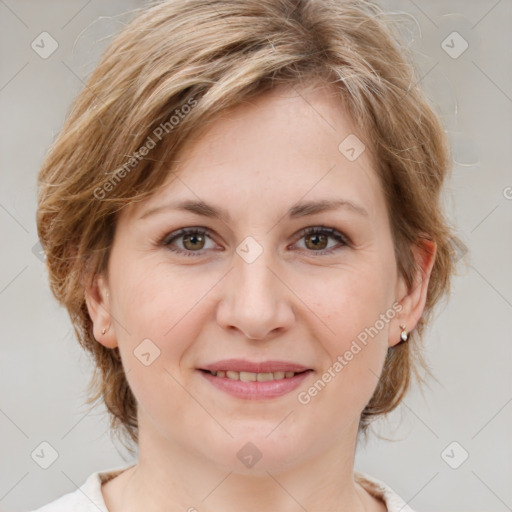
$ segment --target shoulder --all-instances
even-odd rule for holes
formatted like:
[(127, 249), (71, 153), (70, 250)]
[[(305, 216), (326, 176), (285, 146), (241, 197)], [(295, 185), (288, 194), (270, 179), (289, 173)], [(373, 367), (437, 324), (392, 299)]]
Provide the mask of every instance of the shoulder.
[(71, 509), (74, 512), (108, 512), (105, 503), (101, 489), (101, 485), (132, 465), (119, 468), (113, 468), (91, 474), (81, 486), (74, 491), (66, 494), (43, 506), (29, 512), (69, 512)]
[(386, 505), (388, 512), (414, 512), (400, 496), (390, 487), (381, 481), (363, 473), (355, 472), (354, 477), (355, 481), (365, 488), (369, 493), (377, 498), (380, 498)]

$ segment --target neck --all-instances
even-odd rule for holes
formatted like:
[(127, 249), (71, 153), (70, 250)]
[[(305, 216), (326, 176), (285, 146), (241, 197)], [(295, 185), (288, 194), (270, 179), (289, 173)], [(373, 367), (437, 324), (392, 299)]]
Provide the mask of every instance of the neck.
[(119, 487), (119, 497), (109, 510), (128, 512), (142, 509), (148, 512), (168, 511), (209, 512), (217, 511), (230, 512), (243, 510), (247, 512), (266, 510), (285, 512), (301, 512), (305, 510), (358, 511), (368, 510), (373, 499), (353, 481), (353, 468), (357, 430), (356, 424), (352, 443), (347, 442), (347, 436), (340, 440), (339, 448), (326, 447), (325, 453), (304, 459), (290, 467), (267, 467), (263, 465), (256, 471), (257, 466), (243, 473), (228, 466), (224, 467), (201, 454), (187, 450), (160, 437), (145, 424), (140, 430), (138, 465), (125, 472)]

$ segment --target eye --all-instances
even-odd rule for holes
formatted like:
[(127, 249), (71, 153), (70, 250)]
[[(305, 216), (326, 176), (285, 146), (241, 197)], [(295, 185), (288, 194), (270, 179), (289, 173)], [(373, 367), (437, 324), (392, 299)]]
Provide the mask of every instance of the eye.
[[(335, 229), (321, 226), (307, 228), (302, 231), (300, 240), (304, 240), (306, 249), (311, 249), (307, 252), (314, 252), (318, 255), (329, 254), (341, 248), (341, 247), (349, 245), (349, 240), (345, 235)], [(329, 247), (329, 239), (334, 240), (339, 243), (338, 245), (334, 244)]]
[[(162, 239), (161, 244), (173, 252), (187, 256), (201, 256), (205, 250), (214, 249), (216, 245), (213, 241), (207, 229), (198, 227), (184, 228), (167, 235)], [(300, 234), (300, 241), (304, 240), (305, 250), (316, 255), (330, 254), (345, 246), (350, 245), (349, 239), (342, 233), (332, 228), (321, 226), (305, 228)], [(329, 246), (329, 239), (338, 242)], [(208, 248), (207, 241), (210, 240), (211, 244)]]
[(161, 243), (167, 247), (171, 251), (189, 256), (197, 256), (202, 255), (202, 251), (206, 249), (214, 249), (215, 243), (213, 247), (206, 247), (206, 243), (208, 239), (213, 243), (210, 236), (208, 235), (208, 231), (203, 228), (184, 228), (165, 236)]

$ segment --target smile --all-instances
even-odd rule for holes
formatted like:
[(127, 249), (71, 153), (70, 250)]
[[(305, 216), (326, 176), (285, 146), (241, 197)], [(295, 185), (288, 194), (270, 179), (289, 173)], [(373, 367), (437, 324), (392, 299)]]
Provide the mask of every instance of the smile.
[(224, 360), (199, 369), (200, 374), (216, 389), (234, 397), (249, 400), (254, 400), (276, 398), (287, 394), (293, 391), (314, 371), (302, 365), (285, 362), (273, 361), (258, 363), (241, 360)]
[(265, 382), (294, 377), (297, 373), (290, 371), (285, 372), (281, 371), (265, 373), (258, 373), (242, 371), (241, 372), (235, 371), (224, 371), (220, 370), (210, 372), (213, 376), (223, 378), (225, 377), (232, 380), (238, 380), (244, 382)]

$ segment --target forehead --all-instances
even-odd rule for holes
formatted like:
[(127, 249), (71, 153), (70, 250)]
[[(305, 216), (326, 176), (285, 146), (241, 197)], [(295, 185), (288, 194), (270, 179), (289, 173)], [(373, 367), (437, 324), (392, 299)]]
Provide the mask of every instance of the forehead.
[(133, 206), (137, 211), (155, 206), (168, 199), (214, 201), (225, 209), (234, 209), (233, 216), (242, 215), (247, 208), (265, 207), (265, 211), (259, 212), (262, 217), (271, 205), (291, 205), (302, 200), (332, 199), (338, 197), (363, 203), (372, 215), (382, 214), (385, 204), (370, 148), (366, 147), (358, 157), (353, 159), (353, 152), (346, 153), (347, 146), (353, 146), (357, 152), (364, 148), (362, 139), (366, 139), (366, 134), (360, 134), (335, 90), (324, 86), (306, 90), (287, 86), (278, 88), (224, 111), (213, 123), (199, 133), (190, 137), (176, 157), (177, 165), (164, 184), (145, 202)]

